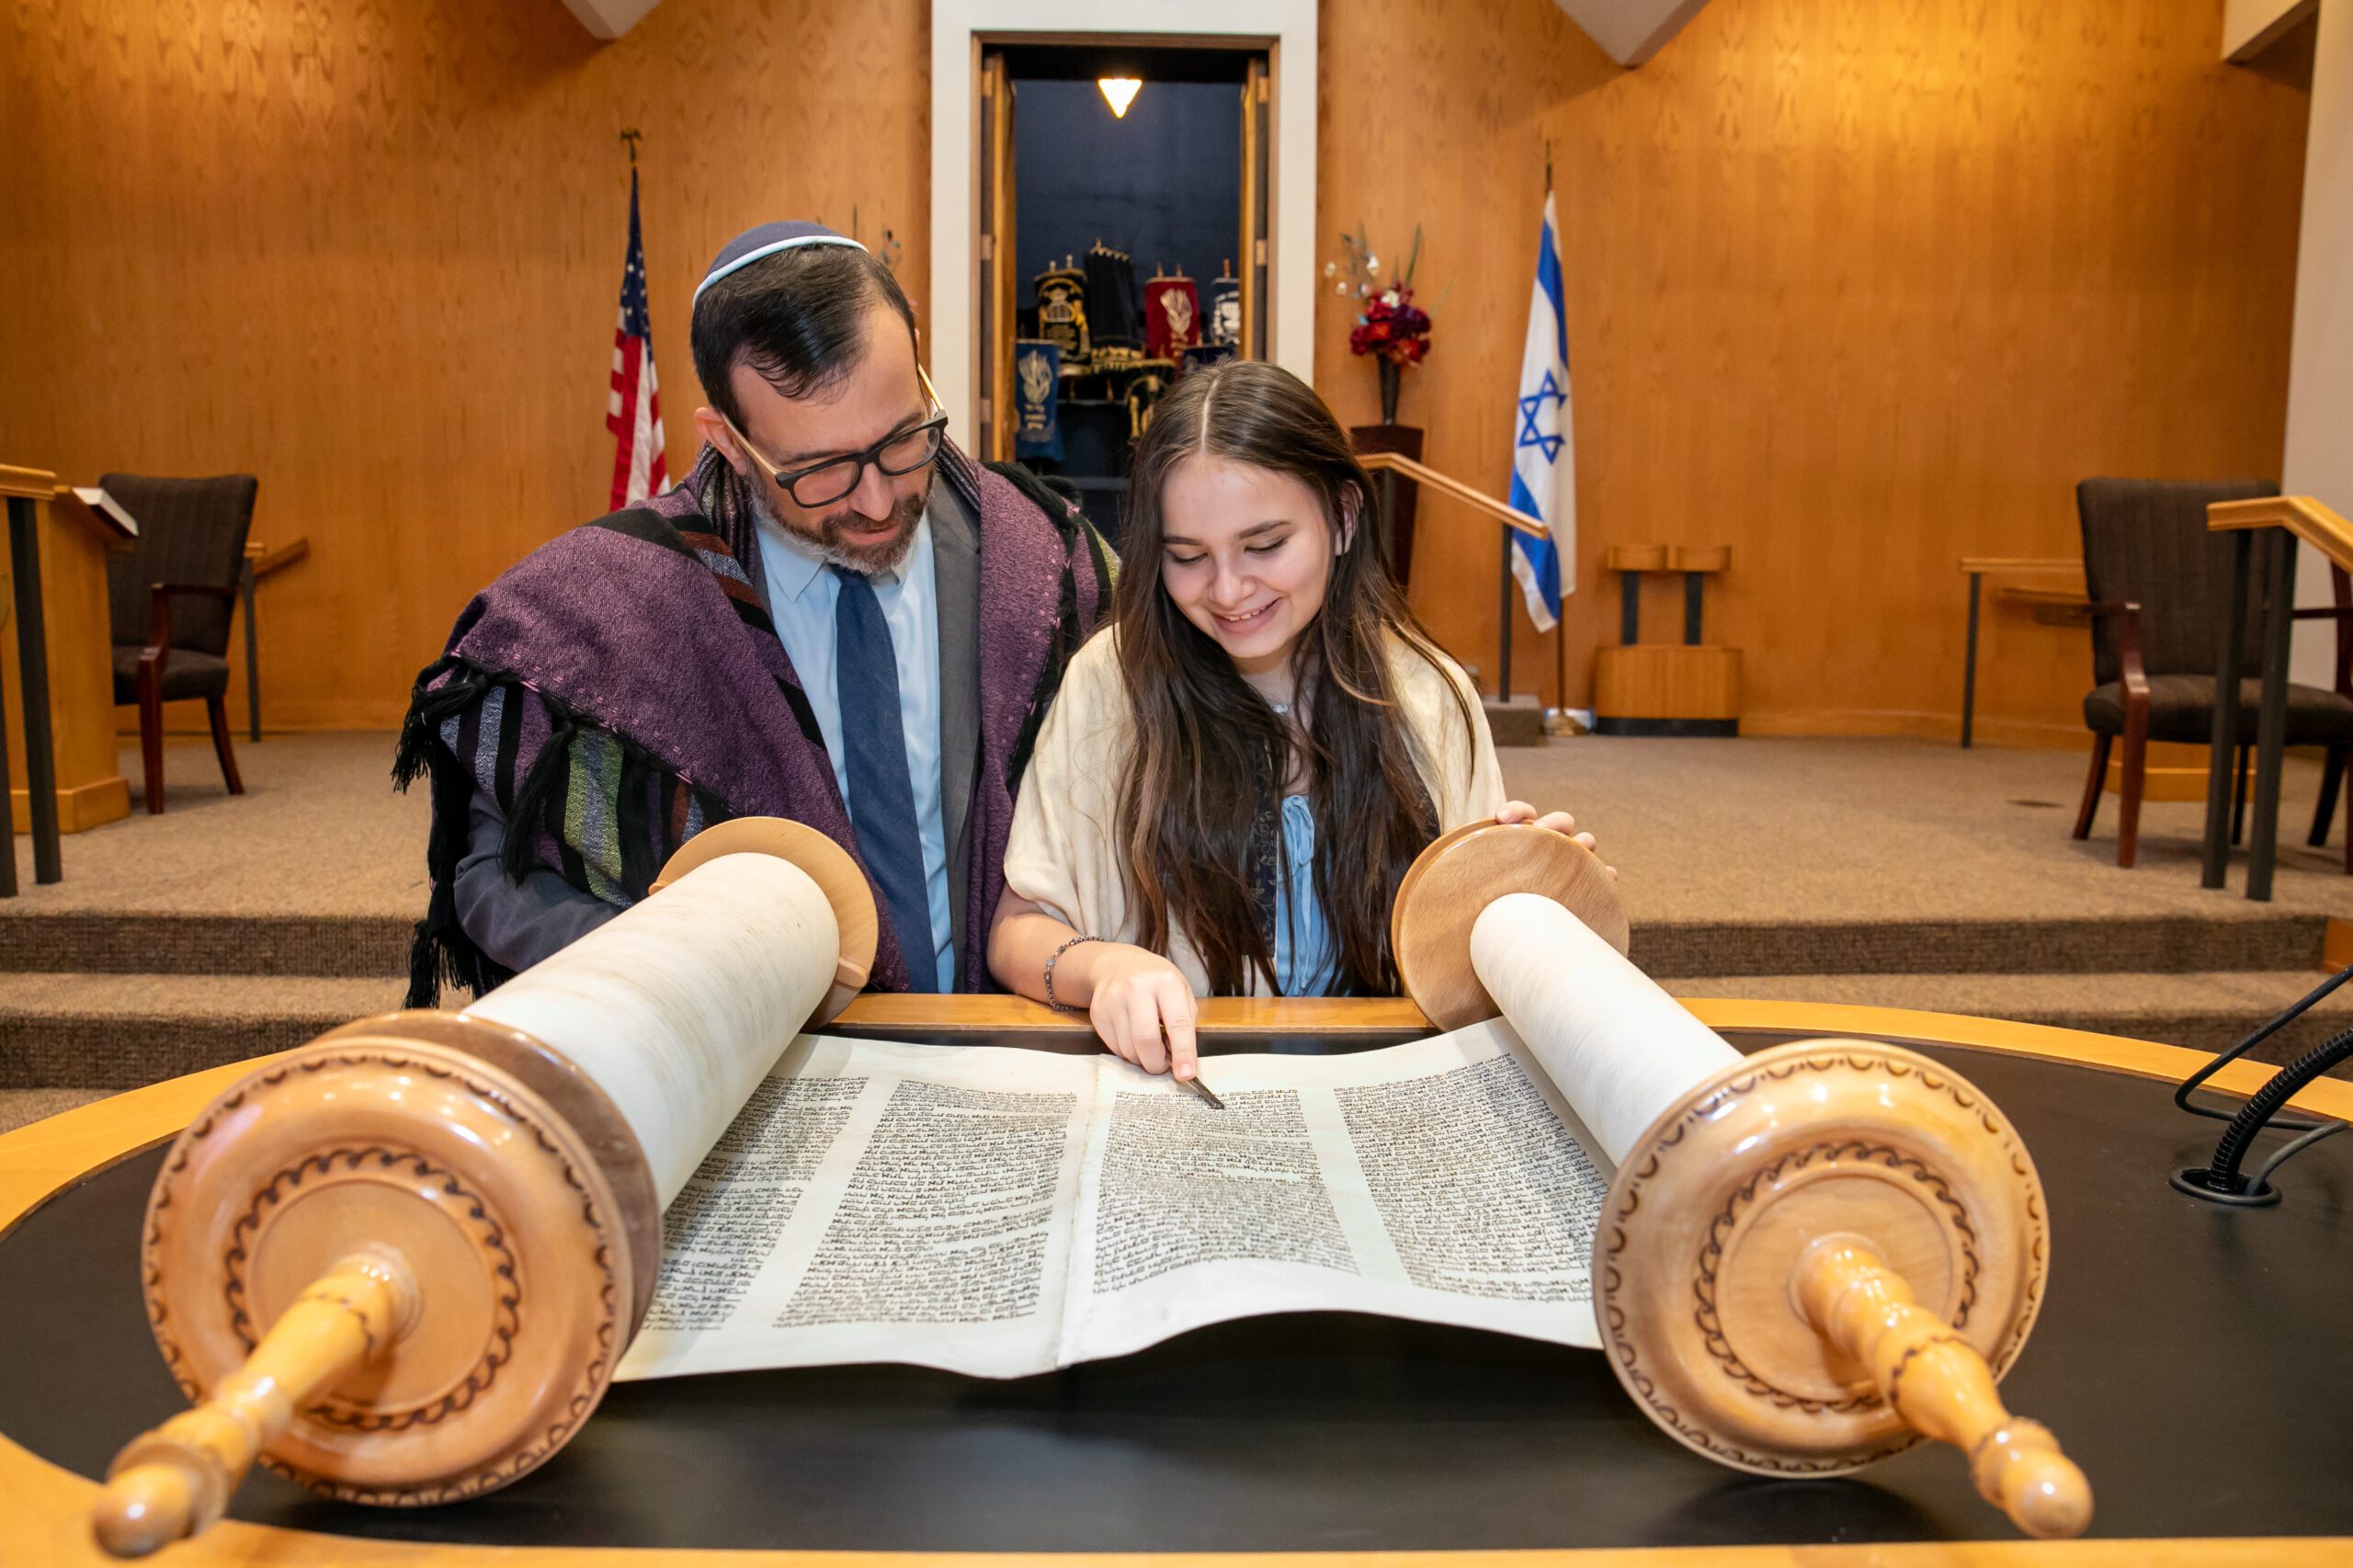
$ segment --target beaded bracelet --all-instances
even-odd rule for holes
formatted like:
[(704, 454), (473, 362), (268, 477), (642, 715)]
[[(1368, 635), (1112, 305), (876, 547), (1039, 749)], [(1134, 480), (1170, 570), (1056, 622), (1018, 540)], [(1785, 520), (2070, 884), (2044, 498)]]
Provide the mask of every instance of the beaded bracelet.
[(1062, 943), (1047, 960), (1043, 970), (1043, 985), (1047, 1005), (1061, 1009), (1071, 1010), (1056, 997), (1053, 981), (1054, 969), (1062, 956), (1074, 947), (1086, 943), (1102, 941), (1098, 936), (1078, 935)]

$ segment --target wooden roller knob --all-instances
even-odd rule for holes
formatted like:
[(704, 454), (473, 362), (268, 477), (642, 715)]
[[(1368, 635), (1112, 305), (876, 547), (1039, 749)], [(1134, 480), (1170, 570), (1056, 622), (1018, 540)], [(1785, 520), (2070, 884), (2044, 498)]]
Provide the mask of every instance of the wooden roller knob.
[(2094, 1506), (2089, 1483), (2046, 1427), (2011, 1415), (2001, 1403), (1985, 1358), (1938, 1316), (1917, 1304), (1908, 1285), (1860, 1237), (1833, 1235), (1816, 1240), (1798, 1265), (1790, 1284), (1803, 1317), (1841, 1351), (1866, 1368), (1889, 1407), (1915, 1430), (1959, 1448), (1968, 1456), (1976, 1489), (2029, 1536), (2047, 1539), (2076, 1537), (2088, 1526)]
[(659, 1236), (658, 1203), (620, 1115), (514, 1031), (451, 1015), (418, 1012), (363, 1021), (261, 1064), (209, 1105), (171, 1146), (148, 1203), (141, 1263), (150, 1324), (166, 1364), (195, 1408), (124, 1449), (97, 1525), (107, 1549), (134, 1554), (210, 1525), (248, 1468), (260, 1465), (329, 1498), (386, 1506), (455, 1500), (506, 1483), (550, 1458), (597, 1403), (645, 1300)]
[(651, 887), (658, 892), (699, 867), (729, 854), (762, 853), (793, 862), (814, 881), (835, 913), (840, 945), (834, 982), (810, 1026), (833, 1018), (869, 983), (879, 939), (880, 917), (866, 877), (854, 859), (821, 832), (788, 818), (743, 816), (706, 828), (691, 838), (666, 861)]
[(1391, 919), (1392, 949), (1404, 991), (1436, 1028), (1448, 1031), (1498, 1016), (1499, 1009), (1477, 974), (1471, 957), (1471, 934), (1478, 914), (1506, 893), (1528, 892), (1558, 902), (1622, 955), (1629, 949), (1631, 926), (1609, 873), (1597, 858), (1568, 836), (1526, 824), (1506, 824), (1488, 820), (1463, 825), (1438, 838), (1417, 857), (1400, 882)]
[(1769, 1047), (1724, 1068), (1657, 1119), (1621, 1159), (1596, 1239), (1597, 1318), (1620, 1381), (1665, 1431), (1718, 1463), (1783, 1478), (1846, 1473), (1899, 1452), (1927, 1436), (1966, 1452), (1977, 1488), (2032, 1536), (2074, 1536), (2089, 1522), (2091, 1489), (2043, 1427), (2010, 1417), (1994, 1391), (2022, 1348), (2040, 1304), (2052, 1245), (2040, 1182), (2018, 1132), (1979, 1090), (1942, 1063), (1884, 1041), (1814, 1039)]
[[(117, 1459), (94, 1524), (101, 1544), (120, 1556), (147, 1552), (214, 1523), (244, 1474), (257, 1463), (327, 1498), (381, 1506), (453, 1502), (508, 1484), (552, 1457), (596, 1408), (649, 1306), (661, 1253), (661, 1189), (637, 1125), (561, 1040), (472, 1010), (404, 1012), (359, 1020), (261, 1063), (211, 1102), (174, 1142), (151, 1195), (142, 1231), (142, 1272), (150, 1324), (171, 1374), (197, 1407), (130, 1445)], [(822, 1019), (867, 980), (879, 929), (869, 889), (852, 857), (812, 828), (780, 820), (738, 819), (700, 834), (665, 869), (661, 888), (710, 860), (745, 852), (780, 857), (806, 873), (833, 911), (839, 944)]]
[(94, 1516), (95, 1537), (106, 1551), (118, 1557), (143, 1556), (215, 1523), (261, 1450), (284, 1433), (298, 1409), (335, 1388), (358, 1368), (395, 1343), (415, 1319), (416, 1290), (405, 1264), (391, 1254), (366, 1251), (347, 1257), (301, 1294), (271, 1328), (242, 1368), (220, 1382), (207, 1400), (128, 1444), (115, 1459)]

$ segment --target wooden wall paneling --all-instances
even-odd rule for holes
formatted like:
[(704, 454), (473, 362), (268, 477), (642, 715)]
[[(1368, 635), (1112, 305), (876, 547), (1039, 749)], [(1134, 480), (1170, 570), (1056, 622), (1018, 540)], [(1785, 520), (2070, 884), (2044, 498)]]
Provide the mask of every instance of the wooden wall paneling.
[[(1393, 265), (1423, 222), (1422, 297), (1438, 320), (1431, 358), (1406, 377), (1402, 417), (1427, 427), (1429, 464), (1483, 489), (1504, 483), (1548, 137), (1554, 146), (1577, 429), (1580, 586), (1565, 615), (1569, 700), (1587, 699), (1593, 650), (1616, 633), (1598, 551), (1619, 542), (1731, 543), (1736, 566), (1710, 589), (1709, 640), (1745, 649), (1745, 727), (1951, 734), (1957, 725), (1963, 597), (1953, 558), (2075, 554), (2072, 484), (2087, 474), (2272, 475), (2279, 465), (2307, 92), (2219, 61), (2216, 6), (2165, 0), (1716, 0), (1641, 71), (1620, 72), (1548, 0), (1335, 0), (1320, 40), (1318, 247), (1363, 221)], [(650, 297), (675, 472), (693, 460), (687, 307), (699, 270), (727, 236), (761, 218), (802, 213), (902, 244), (901, 275), (921, 312), (928, 270), (928, 7), (920, 0), (669, 0), (619, 42), (597, 45), (556, 5), (258, 0), (234, 8), (32, 1), (0, 13), (0, 205), (13, 219), (0, 244), (0, 449), (80, 483), (105, 470), (260, 475), (257, 538), (310, 537), (312, 559), (261, 590), (266, 699), (273, 725), (389, 725), (469, 594), (537, 543), (603, 508), (612, 448), (601, 423), (627, 200), (620, 128), (640, 127)], [(2080, 737), (2082, 634), (1989, 616), (1978, 712), (1988, 739)], [(1415, 605), (1443, 642), (1493, 676), (1501, 529), (1435, 514), (1415, 567)], [(1375, 416), (1374, 369), (1346, 352), (1347, 301), (1319, 295), (1316, 380), (1346, 424)], [(1514, 685), (1555, 693), (1551, 643), (1517, 620)]]
[(257, 538), (309, 536), (312, 559), (261, 590), (265, 703), (273, 726), (391, 725), (468, 596), (538, 543), (605, 509), (613, 454), (603, 416), (627, 214), (627, 163), (616, 132), (639, 127), (651, 305), (674, 475), (693, 460), (688, 307), (694, 280), (726, 236), (767, 217), (814, 214), (878, 244), (886, 225), (904, 247), (899, 270), (920, 311), (927, 270), (927, 6), (904, 0), (837, 7), (809, 0), (685, 0), (660, 8), (619, 42), (599, 46), (557, 5), (413, 0), (384, 6), (267, 0), (234, 7), (98, 4), (15, 6), (0, 16), (0, 104), (11, 155), (0, 161), (0, 294), (13, 302), (0, 324), (0, 446), (81, 483), (103, 471), (258, 474)]
[[(1366, 224), (1386, 274), (1404, 260), (1417, 221), (1425, 232), (1416, 297), (1434, 315), (1433, 348), (1424, 364), (1405, 371), (1399, 419), (1427, 428), (1424, 462), (1490, 494), (1507, 492), (1514, 409), (1543, 192), (1542, 109), (1614, 78), (1619, 69), (1549, 0), (1359, 0), (1325, 6), (1319, 44), (1318, 244), (1323, 260), (1341, 259), (1340, 233)], [(1443, 644), (1494, 685), (1502, 528), (1457, 508), (1424, 506), (1413, 569), (1414, 606)], [(1375, 365), (1348, 354), (1346, 336), (1356, 307), (1327, 288), (1319, 296), (1315, 382), (1345, 425), (1374, 423), (1380, 415)], [(1552, 645), (1516, 609), (1513, 688), (1552, 690)]]
[[(1647, 65), (1545, 111), (1559, 163), (1586, 544), (1622, 540), (1731, 540), (1737, 563), (1710, 604), (1710, 639), (1748, 648), (1748, 728), (1949, 734), (1957, 725), (1964, 593), (1940, 558), (1965, 552), (2075, 555), (2073, 483), (2098, 472), (2176, 476), (2272, 472), (2278, 466), (2305, 94), (2219, 63), (2203, 8), (2082, 0), (2063, 6), (1996, 7), (1954, 0), (1722, 0)], [(2081, 632), (2006, 622), (1990, 631), (1981, 669), (1980, 718), (1994, 739), (2076, 740), (2087, 665)], [(1592, 602), (1571, 620), (1573, 687), (1613, 619)]]

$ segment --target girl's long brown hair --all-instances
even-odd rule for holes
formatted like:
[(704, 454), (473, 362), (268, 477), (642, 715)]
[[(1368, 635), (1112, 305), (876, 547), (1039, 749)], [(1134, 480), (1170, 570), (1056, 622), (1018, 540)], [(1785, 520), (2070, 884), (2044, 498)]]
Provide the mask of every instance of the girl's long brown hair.
[[(1125, 562), (1113, 601), (1120, 663), (1136, 728), (1136, 749), (1119, 790), (1114, 830), (1140, 946), (1165, 953), (1172, 930), (1182, 930), (1199, 955), (1213, 993), (1241, 993), (1253, 971), (1274, 980), (1274, 950), (1253, 903), (1253, 827), (1278, 810), (1291, 754), (1301, 756), (1317, 830), (1314, 886), (1336, 947), (1337, 994), (1382, 995), (1397, 989), (1388, 938), (1390, 908), (1403, 871), (1441, 827), (1415, 764), (1415, 744), (1398, 706), (1388, 650), (1393, 641), (1438, 670), (1461, 716), (1465, 747), (1472, 745), (1472, 718), (1443, 653), (1414, 618), (1381, 558), (1369, 479), (1328, 407), (1299, 379), (1269, 363), (1239, 360), (1188, 374), (1163, 402), (1135, 449), (1124, 515)], [(1310, 716), (1305, 733), (1288, 723), (1243, 679), (1227, 654), (1181, 612), (1163, 587), (1163, 489), (1175, 467), (1192, 455), (1211, 455), (1298, 479), (1316, 495), (1336, 551), (1323, 608), (1294, 645), (1295, 714)]]

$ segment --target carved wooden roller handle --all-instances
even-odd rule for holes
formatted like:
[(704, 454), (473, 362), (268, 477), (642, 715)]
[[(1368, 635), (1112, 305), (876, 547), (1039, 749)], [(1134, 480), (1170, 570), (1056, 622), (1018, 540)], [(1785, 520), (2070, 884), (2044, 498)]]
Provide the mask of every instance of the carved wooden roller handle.
[(1868, 1368), (1888, 1406), (1915, 1430), (1960, 1448), (1968, 1457), (1975, 1487), (2030, 1537), (2064, 1538), (2079, 1535), (2090, 1521), (2093, 1502), (2088, 1481), (2041, 1424), (2011, 1415), (2000, 1402), (1990, 1369), (1982, 1355), (1937, 1315), (1916, 1303), (1906, 1282), (1859, 1236), (1828, 1236), (1817, 1241), (1798, 1263), (1791, 1290), (1803, 1317), (1833, 1344)]
[(105, 1551), (119, 1557), (141, 1556), (207, 1528), (218, 1519), (259, 1452), (284, 1432), (297, 1410), (340, 1383), (353, 1369), (391, 1346), (413, 1320), (417, 1295), (406, 1267), (396, 1257), (367, 1252), (346, 1257), (284, 1312), (240, 1369), (218, 1384), (205, 1402), (129, 1443), (115, 1459), (94, 1516), (95, 1535)]

